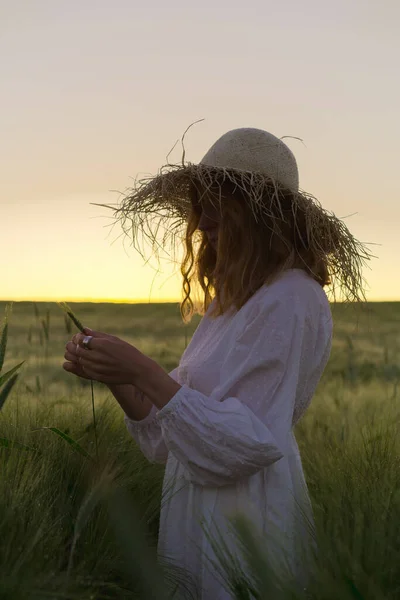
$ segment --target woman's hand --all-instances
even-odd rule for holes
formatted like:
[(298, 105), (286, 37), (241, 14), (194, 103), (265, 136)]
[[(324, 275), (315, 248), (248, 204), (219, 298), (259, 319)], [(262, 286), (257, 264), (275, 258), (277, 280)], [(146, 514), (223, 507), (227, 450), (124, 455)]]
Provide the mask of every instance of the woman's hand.
[(154, 361), (142, 353), (135, 347), (115, 336), (101, 332), (92, 331), (86, 335), (93, 336), (88, 349), (81, 346), (83, 340), (86, 334), (80, 333), (73, 336), (72, 341), (67, 343), (65, 357), (69, 362), (63, 364), (64, 369), (86, 379), (98, 381), (107, 385), (119, 385), (130, 384), (135, 385), (137, 378), (154, 365)]
[[(84, 371), (78, 359), (77, 348), (76, 342), (72, 340), (74, 340), (76, 336), (74, 336), (71, 341), (66, 344), (66, 351), (63, 357), (68, 361), (63, 364), (63, 369), (75, 375), (88, 380), (92, 380), (94, 378), (88, 376)], [(115, 338), (112, 335), (102, 332), (102, 336), (106, 338)], [(92, 335), (90, 332), (88, 335)]]
[(92, 378), (85, 374), (81, 366), (78, 362), (78, 357), (76, 353), (76, 345), (71, 341), (66, 344), (66, 351), (64, 355), (65, 359), (71, 362), (65, 362), (63, 365), (63, 369), (78, 376), (85, 379), (91, 380)]

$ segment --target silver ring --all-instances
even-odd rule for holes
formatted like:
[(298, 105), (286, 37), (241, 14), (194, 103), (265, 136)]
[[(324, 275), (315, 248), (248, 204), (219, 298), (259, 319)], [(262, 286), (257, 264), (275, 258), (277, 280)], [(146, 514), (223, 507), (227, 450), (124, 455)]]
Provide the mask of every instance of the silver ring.
[(88, 345), (91, 339), (93, 339), (93, 336), (85, 336), (82, 342), (82, 345), (85, 349), (90, 350), (90, 347), (89, 349)]

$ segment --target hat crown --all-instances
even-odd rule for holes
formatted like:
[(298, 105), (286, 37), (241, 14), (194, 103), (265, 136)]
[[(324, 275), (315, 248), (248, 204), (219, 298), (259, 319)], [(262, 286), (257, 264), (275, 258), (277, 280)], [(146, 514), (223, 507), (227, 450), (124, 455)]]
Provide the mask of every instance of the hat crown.
[(217, 167), (237, 169), (241, 171), (256, 172), (265, 175), (293, 191), (298, 191), (299, 180), (297, 163), (293, 153), (284, 142), (269, 132), (255, 128), (238, 128), (223, 134), (211, 147), (200, 162), (200, 164)]

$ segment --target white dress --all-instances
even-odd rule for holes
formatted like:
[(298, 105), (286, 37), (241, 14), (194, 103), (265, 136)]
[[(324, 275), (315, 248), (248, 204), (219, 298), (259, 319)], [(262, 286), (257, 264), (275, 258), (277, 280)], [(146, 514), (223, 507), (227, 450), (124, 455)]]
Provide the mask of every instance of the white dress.
[[(236, 547), (226, 518), (239, 512), (250, 518), (267, 549), (273, 569), (286, 560), (298, 586), (307, 585), (306, 552), (296, 550), (299, 540), (307, 548), (317, 548), (308, 533), (314, 524), (312, 509), (293, 428), (307, 409), (329, 358), (332, 341), (332, 317), (329, 302), (323, 288), (302, 270), (292, 269), (285, 272), (272, 284), (262, 286), (238, 312), (236, 308), (212, 321), (207, 317), (211, 306), (201, 320), (177, 367), (169, 375), (183, 386), (161, 411), (154, 406), (146, 419), (137, 422), (125, 416), (127, 428), (149, 461), (166, 464), (160, 518), (158, 556), (189, 571), (195, 582), (198, 595), (191, 595), (180, 587), (180, 598), (200, 598), (204, 600), (230, 600), (234, 597), (209, 560), (219, 563), (204, 530), (208, 531), (220, 546), (217, 530), (223, 535), (232, 553)], [(238, 552), (238, 559), (246, 573), (245, 563)]]

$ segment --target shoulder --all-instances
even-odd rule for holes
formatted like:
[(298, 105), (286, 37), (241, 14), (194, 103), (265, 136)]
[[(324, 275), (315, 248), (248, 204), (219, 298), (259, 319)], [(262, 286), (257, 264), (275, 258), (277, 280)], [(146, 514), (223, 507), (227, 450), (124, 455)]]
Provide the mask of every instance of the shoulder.
[(315, 322), (320, 316), (325, 316), (328, 323), (331, 321), (331, 313), (330, 304), (323, 288), (311, 277), (306, 272), (299, 269), (290, 269), (281, 274), (274, 282), (262, 286), (256, 293), (253, 298), (252, 316), (263, 314), (267, 316), (268, 313), (277, 311), (284, 314), (286, 313), (289, 319), (290, 314), (301, 313), (307, 320), (311, 319)]
[(306, 304), (323, 305), (329, 306), (329, 301), (323, 288), (309, 275), (304, 271), (300, 269), (290, 269), (282, 273), (278, 279), (269, 286), (269, 291), (266, 285), (266, 289), (272, 297), (278, 297), (282, 299), (289, 297), (294, 298)]

